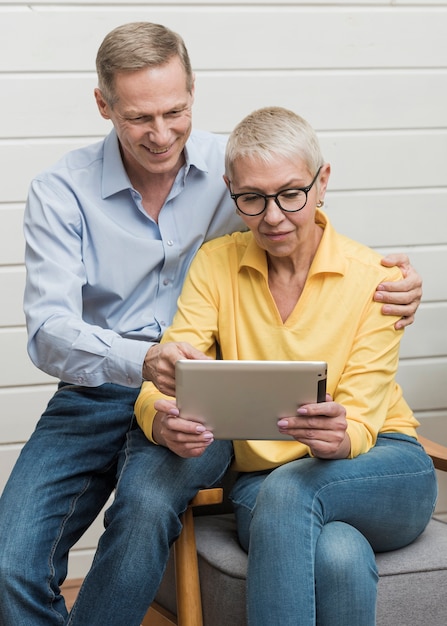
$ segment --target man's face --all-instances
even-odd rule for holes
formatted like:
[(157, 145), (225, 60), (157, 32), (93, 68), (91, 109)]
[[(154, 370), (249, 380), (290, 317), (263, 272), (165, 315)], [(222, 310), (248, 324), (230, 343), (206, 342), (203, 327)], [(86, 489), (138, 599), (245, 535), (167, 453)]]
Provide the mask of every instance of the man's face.
[(193, 92), (187, 90), (185, 71), (178, 57), (173, 57), (169, 62), (161, 66), (129, 72), (119, 72), (115, 78), (115, 92), (117, 99), (113, 109), (105, 102), (99, 89), (94, 90), (99, 110), (103, 118), (111, 120), (115, 128), (120, 142), (123, 160), (127, 171), (131, 179), (134, 174), (139, 177), (146, 175), (175, 175), (184, 162), (183, 150), (191, 131), (192, 117)]

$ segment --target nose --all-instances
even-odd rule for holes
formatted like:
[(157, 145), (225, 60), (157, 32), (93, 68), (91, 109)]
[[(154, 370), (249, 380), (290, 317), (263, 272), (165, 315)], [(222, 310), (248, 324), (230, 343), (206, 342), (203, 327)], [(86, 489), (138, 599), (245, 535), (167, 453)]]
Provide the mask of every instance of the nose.
[(169, 143), (170, 131), (168, 121), (161, 117), (154, 119), (148, 132), (150, 141), (161, 147), (165, 146)]
[(265, 221), (270, 224), (278, 224), (284, 219), (284, 215), (280, 207), (278, 206), (277, 199), (273, 197), (267, 197), (266, 199), (267, 203), (265, 211), (263, 216)]

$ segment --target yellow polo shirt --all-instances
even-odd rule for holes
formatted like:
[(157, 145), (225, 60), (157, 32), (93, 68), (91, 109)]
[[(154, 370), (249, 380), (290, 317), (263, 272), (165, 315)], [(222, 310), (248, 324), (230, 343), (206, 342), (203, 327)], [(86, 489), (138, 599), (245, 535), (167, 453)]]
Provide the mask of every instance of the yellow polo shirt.
[[(166, 330), (161, 343), (184, 340), (214, 358), (218, 343), (223, 359), (256, 360), (324, 360), (328, 362), (327, 391), (346, 409), (352, 457), (366, 452), (375, 444), (378, 433), (397, 432), (416, 437), (417, 422), (402, 395), (401, 389), (395, 381), (402, 332), (394, 329), (395, 317), (381, 315), (381, 304), (373, 302), (374, 291), (380, 282), (401, 279), (399, 269), (383, 267), (376, 252), (336, 232), (323, 212), (317, 212), (315, 221), (325, 229), (301, 295), (292, 313), (286, 321), (282, 321), (269, 289), (266, 253), (259, 248), (250, 232), (236, 233), (222, 237), (204, 244), (193, 261), (178, 302), (178, 309), (171, 327)], [(308, 454), (308, 447), (295, 441), (235, 441), (235, 470), (253, 471), (275, 467)], [(163, 396), (152, 383), (144, 382), (135, 406), (136, 419), (147, 436), (151, 441), (155, 401)]]

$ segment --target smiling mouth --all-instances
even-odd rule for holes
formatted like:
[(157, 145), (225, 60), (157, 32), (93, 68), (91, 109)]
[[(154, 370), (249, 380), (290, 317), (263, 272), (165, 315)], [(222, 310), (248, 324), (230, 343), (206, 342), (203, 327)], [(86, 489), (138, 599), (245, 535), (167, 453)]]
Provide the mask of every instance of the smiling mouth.
[(148, 151), (152, 154), (158, 155), (159, 154), (163, 154), (167, 153), (170, 149), (171, 146), (168, 146), (168, 147), (160, 149), (154, 149), (147, 147), (145, 147), (147, 151)]

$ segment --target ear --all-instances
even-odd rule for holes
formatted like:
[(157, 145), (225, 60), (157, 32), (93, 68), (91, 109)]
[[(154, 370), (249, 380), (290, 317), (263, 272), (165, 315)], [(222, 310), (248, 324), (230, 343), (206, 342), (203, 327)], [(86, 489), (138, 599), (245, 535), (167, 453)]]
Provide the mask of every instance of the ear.
[(324, 200), (325, 195), (331, 171), (331, 167), (329, 163), (326, 163), (322, 166), (319, 177), (318, 194), (318, 200)]
[(94, 94), (95, 98), (99, 112), (102, 117), (107, 120), (111, 119), (109, 112), (109, 106), (105, 100), (100, 89), (95, 87)]
[(191, 93), (192, 100), (192, 104), (194, 103), (195, 97), (195, 77), (196, 79), (195, 73), (193, 73), (192, 78), (192, 84), (190, 93)]
[(230, 181), (226, 175), (223, 175), (223, 179), (229, 191), (231, 191), (230, 188)]

